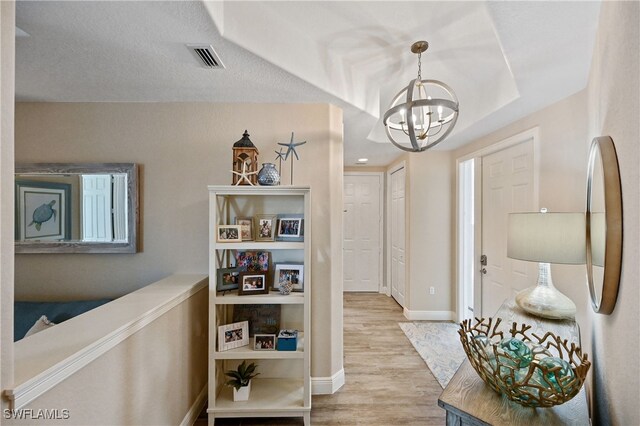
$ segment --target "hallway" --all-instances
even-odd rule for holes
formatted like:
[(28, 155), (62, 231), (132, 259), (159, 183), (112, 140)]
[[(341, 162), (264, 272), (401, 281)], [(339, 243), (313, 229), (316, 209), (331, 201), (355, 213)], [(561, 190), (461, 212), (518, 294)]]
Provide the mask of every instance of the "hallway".
[[(436, 405), (442, 389), (400, 328), (397, 323), (406, 321), (399, 306), (392, 298), (376, 293), (344, 293), (344, 365), (347, 383), (334, 395), (313, 395), (311, 418), (313, 426), (336, 426), (445, 425), (445, 412)], [(216, 425), (234, 426), (265, 425), (303, 425), (302, 418), (287, 419), (216, 419)], [(203, 418), (197, 425), (206, 424)]]

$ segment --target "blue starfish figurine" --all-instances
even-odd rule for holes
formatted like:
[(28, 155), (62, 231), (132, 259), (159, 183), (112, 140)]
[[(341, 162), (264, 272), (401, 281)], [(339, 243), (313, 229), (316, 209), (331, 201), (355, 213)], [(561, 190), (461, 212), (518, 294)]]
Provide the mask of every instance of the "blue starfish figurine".
[(296, 147), (302, 145), (306, 143), (306, 141), (301, 142), (297, 143), (294, 143), (294, 132), (292, 132), (291, 140), (289, 144), (283, 143), (279, 143), (277, 144), (282, 146), (287, 147), (286, 155), (285, 156), (285, 160), (287, 160), (290, 153), (293, 152), (293, 153), (298, 161), (299, 159), (298, 155), (295, 148)]

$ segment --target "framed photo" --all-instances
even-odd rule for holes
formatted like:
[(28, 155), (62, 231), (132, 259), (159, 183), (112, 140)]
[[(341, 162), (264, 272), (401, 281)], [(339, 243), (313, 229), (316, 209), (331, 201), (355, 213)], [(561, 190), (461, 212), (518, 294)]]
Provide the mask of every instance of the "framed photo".
[(235, 218), (235, 224), (241, 226), (241, 241), (253, 241), (254, 238), (253, 233), (253, 222), (252, 218)]
[(269, 264), (270, 252), (264, 251), (244, 251), (236, 253), (236, 266), (246, 269), (247, 272), (269, 271)]
[(249, 345), (248, 320), (240, 322), (224, 325), (218, 327), (218, 351), (225, 351), (231, 349)]
[(237, 289), (239, 285), (240, 273), (244, 270), (241, 268), (221, 268), (217, 270), (216, 291), (227, 291)]
[(255, 241), (275, 241), (275, 232), (277, 225), (277, 216), (273, 215), (257, 215), (255, 218), (255, 226), (256, 232)]
[(218, 225), (216, 228), (216, 241), (224, 243), (227, 242), (241, 242), (241, 225)]
[(254, 342), (254, 350), (261, 351), (265, 351), (276, 350), (276, 334), (256, 334)]
[(257, 334), (277, 334), (280, 329), (281, 313), (281, 304), (237, 304), (233, 306), (232, 322), (249, 321), (249, 336), (251, 337)]
[(278, 217), (278, 221), (275, 233), (276, 237), (276, 241), (291, 242), (300, 242), (304, 241), (304, 219), (302, 214), (280, 214)]
[(300, 292), (304, 291), (304, 265), (295, 263), (279, 263), (275, 265), (275, 270), (273, 284), (273, 289), (277, 290), (280, 284), (287, 281), (291, 282), (293, 286), (292, 291)]
[(284, 239), (289, 238), (296, 238), (302, 236), (302, 218), (288, 217), (280, 217), (278, 223), (277, 236)]
[(41, 181), (32, 181), (16, 180), (15, 185), (16, 208), (15, 229), (15, 239), (19, 241), (40, 240), (71, 240), (71, 184)]
[(239, 288), (238, 295), (245, 295), (264, 294), (268, 293), (267, 278), (267, 273), (262, 271), (260, 272), (241, 272), (240, 277)]

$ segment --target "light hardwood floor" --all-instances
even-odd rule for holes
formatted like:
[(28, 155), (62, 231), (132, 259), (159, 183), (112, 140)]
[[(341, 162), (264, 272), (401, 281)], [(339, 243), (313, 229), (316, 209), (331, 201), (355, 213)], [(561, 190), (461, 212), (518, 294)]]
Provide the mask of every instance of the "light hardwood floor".
[[(312, 399), (311, 422), (313, 426), (342, 426), (445, 425), (445, 412), (436, 405), (442, 389), (399, 327), (397, 322), (406, 322), (400, 306), (392, 299), (383, 295), (368, 293), (344, 293), (344, 363), (346, 383), (339, 391), (332, 395), (315, 395)], [(288, 419), (216, 419), (216, 426), (283, 425), (303, 425), (302, 418)], [(195, 425), (203, 426), (207, 423), (204, 415)]]

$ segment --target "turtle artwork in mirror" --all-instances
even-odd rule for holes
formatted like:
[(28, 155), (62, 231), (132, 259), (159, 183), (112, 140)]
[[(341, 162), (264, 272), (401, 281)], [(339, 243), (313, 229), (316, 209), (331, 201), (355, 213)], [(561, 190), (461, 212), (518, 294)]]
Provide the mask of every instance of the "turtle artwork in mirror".
[(15, 253), (134, 253), (138, 251), (139, 217), (138, 165), (133, 163), (18, 163), (15, 168)]
[(588, 286), (594, 311), (603, 314), (612, 314), (616, 303), (621, 272), (623, 229), (621, 184), (617, 157), (613, 140), (607, 136), (593, 138), (589, 156), (587, 183), (586, 227), (587, 254), (586, 258)]

